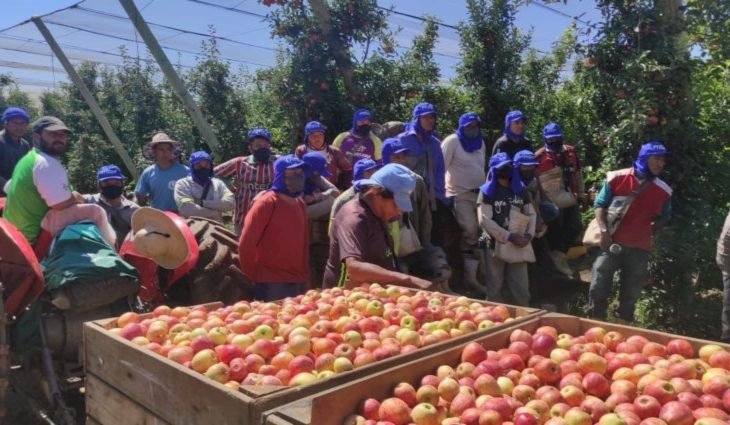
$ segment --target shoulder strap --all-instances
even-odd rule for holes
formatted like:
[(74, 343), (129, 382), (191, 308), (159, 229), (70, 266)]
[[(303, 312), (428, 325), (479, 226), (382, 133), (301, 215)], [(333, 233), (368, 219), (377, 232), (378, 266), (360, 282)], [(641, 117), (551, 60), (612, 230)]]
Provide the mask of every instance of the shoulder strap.
[(201, 197), (201, 202), (206, 199), (209, 192), (211, 188), (213, 182), (211, 178), (204, 187), (203, 190)]
[(627, 212), (629, 208), (637, 196), (642, 192), (651, 184), (651, 180), (647, 179), (643, 182), (626, 197), (623, 203), (617, 212), (615, 222), (613, 226), (614, 232), (618, 227), (618, 225), (623, 218)]

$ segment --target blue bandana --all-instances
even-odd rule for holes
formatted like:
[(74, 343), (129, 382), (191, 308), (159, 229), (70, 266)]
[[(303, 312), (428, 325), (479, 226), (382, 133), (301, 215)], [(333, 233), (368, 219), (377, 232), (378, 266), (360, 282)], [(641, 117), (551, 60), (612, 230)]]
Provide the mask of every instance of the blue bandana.
[(368, 120), (372, 121), (372, 115), (369, 110), (362, 108), (355, 111), (353, 117), (351, 132), (354, 133), (357, 127), (357, 122), (359, 121)]
[(657, 176), (652, 174), (648, 166), (648, 160), (650, 156), (667, 156), (669, 153), (661, 141), (651, 141), (641, 146), (638, 158), (634, 161), (634, 168), (639, 177), (646, 178), (652, 180), (659, 176)]
[(306, 154), (301, 158), (303, 162), (309, 166), (309, 170), (307, 172), (307, 181), (305, 185), (305, 194), (312, 194), (317, 189), (317, 185), (309, 179), (315, 171), (323, 178), (329, 177), (332, 175), (327, 168), (327, 163), (325, 158), (321, 155), (315, 152), (311, 152)]
[(464, 135), (463, 130), (466, 126), (475, 122), (481, 123), (477, 114), (473, 112), (467, 112), (459, 117), (458, 126), (456, 132), (462, 147), (465, 151), (470, 153), (476, 151), (482, 147), (483, 143), (483, 138), (480, 128), (478, 135), (473, 138), (469, 138)]
[(512, 140), (519, 141), (524, 141), (525, 137), (524, 133), (520, 135), (513, 134), (509, 127), (511, 123), (522, 119), (526, 119), (526, 117), (521, 111), (517, 110), (513, 110), (506, 115), (505, 120), (504, 135), (505, 135)]
[[(190, 172), (193, 180), (202, 186), (204, 186), (210, 182), (213, 175), (213, 162), (211, 156), (207, 152), (203, 151), (198, 151), (192, 153), (189, 158)], [(194, 165), (202, 161), (209, 161), (209, 167), (207, 168), (196, 170), (194, 167)]]
[[(492, 198), (494, 197), (496, 189), (499, 184), (497, 180), (497, 171), (503, 167), (512, 165), (512, 161), (507, 153), (501, 152), (492, 156), (489, 163), (489, 170), (486, 183), (481, 186), (480, 189), (483, 195)], [(514, 194), (519, 194), (524, 191), (525, 187), (520, 178), (518, 168), (513, 166), (513, 174), (511, 180), (511, 189)]]

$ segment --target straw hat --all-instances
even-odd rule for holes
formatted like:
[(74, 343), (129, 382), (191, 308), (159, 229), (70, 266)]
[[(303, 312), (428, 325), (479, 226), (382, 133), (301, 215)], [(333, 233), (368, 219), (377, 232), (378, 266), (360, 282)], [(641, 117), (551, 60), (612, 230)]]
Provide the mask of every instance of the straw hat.
[(141, 255), (152, 259), (162, 268), (173, 270), (181, 266), (186, 260), (190, 252), (187, 239), (172, 217), (161, 211), (150, 207), (142, 207), (135, 211), (131, 218), (132, 236), (132, 242), (136, 251)]
[(158, 144), (163, 143), (167, 143), (171, 144), (175, 152), (182, 151), (183, 146), (181, 142), (171, 139), (167, 134), (162, 132), (158, 132), (152, 137), (151, 141), (145, 144), (143, 148), (143, 154), (147, 160), (154, 160), (154, 147)]

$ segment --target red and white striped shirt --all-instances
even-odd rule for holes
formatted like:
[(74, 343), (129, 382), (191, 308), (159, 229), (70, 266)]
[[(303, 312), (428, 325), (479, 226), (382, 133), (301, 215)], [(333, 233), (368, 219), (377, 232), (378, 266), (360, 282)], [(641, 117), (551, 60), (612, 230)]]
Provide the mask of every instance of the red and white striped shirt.
[(224, 178), (235, 176), (235, 201), (233, 223), (241, 226), (245, 216), (248, 211), (255, 196), (260, 192), (269, 189), (274, 179), (274, 162), (278, 157), (272, 156), (268, 163), (259, 163), (254, 160), (252, 155), (245, 157), (237, 157), (229, 160), (215, 167), (214, 172), (217, 177)]

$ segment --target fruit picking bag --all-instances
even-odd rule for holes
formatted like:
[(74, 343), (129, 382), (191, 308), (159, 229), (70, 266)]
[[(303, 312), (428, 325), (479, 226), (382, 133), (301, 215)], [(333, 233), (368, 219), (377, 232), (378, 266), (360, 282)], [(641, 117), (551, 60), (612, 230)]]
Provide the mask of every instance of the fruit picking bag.
[(555, 167), (540, 174), (538, 177), (540, 184), (543, 189), (545, 194), (549, 200), (562, 209), (571, 207), (576, 205), (577, 201), (573, 193), (566, 190), (564, 181), (563, 170), (561, 167)]
[[(531, 242), (524, 247), (519, 247), (511, 242), (503, 243), (499, 241), (495, 241), (494, 256), (507, 263), (519, 263), (524, 262), (533, 263), (536, 261)], [(512, 233), (523, 234), (527, 231), (530, 217), (514, 208), (510, 208), (510, 213), (508, 230)]]

